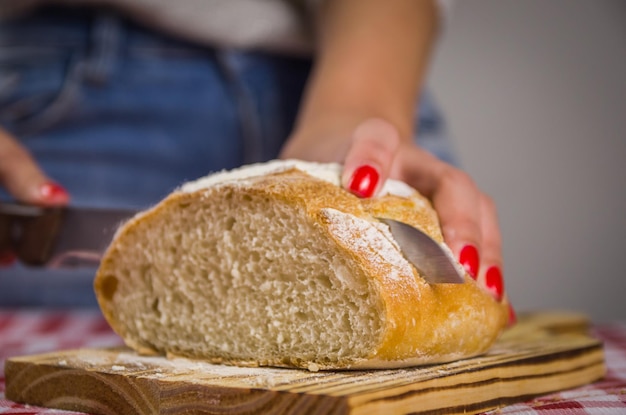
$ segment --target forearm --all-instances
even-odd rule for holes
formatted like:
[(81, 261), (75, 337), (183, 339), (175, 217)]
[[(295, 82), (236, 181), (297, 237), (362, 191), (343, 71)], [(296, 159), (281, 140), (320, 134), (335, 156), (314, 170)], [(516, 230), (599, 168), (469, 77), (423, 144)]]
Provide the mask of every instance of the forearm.
[(436, 6), (433, 0), (331, 0), (324, 3), (320, 11), (316, 63), (315, 69), (307, 89), (298, 121), (296, 131), (319, 129), (317, 133), (323, 135), (327, 133), (349, 137), (351, 130), (363, 119), (375, 117), (383, 118), (395, 126), (404, 140), (412, 137), (415, 100), (426, 73), (432, 43), (436, 34), (438, 20)]

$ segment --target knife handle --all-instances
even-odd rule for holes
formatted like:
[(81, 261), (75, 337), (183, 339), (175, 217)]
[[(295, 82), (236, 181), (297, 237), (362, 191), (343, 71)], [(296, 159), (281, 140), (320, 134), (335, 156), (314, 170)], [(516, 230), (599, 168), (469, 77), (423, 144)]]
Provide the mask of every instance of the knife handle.
[(43, 208), (29, 207), (22, 209), (20, 205), (13, 205), (15, 212), (4, 212), (0, 216), (0, 250), (13, 250), (21, 262), (28, 265), (43, 265), (50, 259), (56, 238), (62, 223), (64, 209), (60, 207)]
[(24, 263), (30, 265), (43, 265), (50, 259), (56, 238), (62, 222), (63, 208), (49, 208), (42, 211), (42, 215), (26, 219), (21, 228), (21, 237), (17, 246), (17, 257)]
[(13, 251), (12, 234), (12, 224), (13, 220), (10, 216), (6, 215), (0, 214), (0, 252), (3, 253), (9, 251)]

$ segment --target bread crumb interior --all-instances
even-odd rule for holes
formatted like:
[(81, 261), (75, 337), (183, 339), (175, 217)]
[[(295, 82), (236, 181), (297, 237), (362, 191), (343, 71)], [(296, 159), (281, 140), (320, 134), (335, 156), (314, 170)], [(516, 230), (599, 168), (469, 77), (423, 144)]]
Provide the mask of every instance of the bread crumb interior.
[(259, 364), (276, 364), (282, 359), (287, 363), (306, 366), (306, 362), (331, 363), (347, 359), (366, 358), (380, 341), (382, 334), (384, 308), (373, 284), (345, 254), (341, 254), (322, 228), (307, 218), (304, 211), (284, 202), (273, 200), (261, 192), (229, 191), (223, 189), (192, 203), (177, 203), (168, 205), (169, 213), (156, 215), (137, 226), (133, 233), (128, 234), (119, 248), (125, 253), (114, 256), (117, 283), (110, 294), (111, 300), (132, 341), (164, 353), (236, 361), (250, 361)]

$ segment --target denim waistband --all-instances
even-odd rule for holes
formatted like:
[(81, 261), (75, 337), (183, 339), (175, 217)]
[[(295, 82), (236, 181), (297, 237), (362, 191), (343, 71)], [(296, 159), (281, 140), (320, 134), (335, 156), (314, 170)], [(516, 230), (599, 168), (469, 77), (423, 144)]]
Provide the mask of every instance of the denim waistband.
[(111, 65), (117, 57), (130, 58), (135, 57), (145, 59), (189, 56), (190, 58), (209, 55), (216, 52), (213, 48), (198, 45), (159, 33), (136, 23), (113, 10), (87, 7), (70, 8), (44, 7), (30, 15), (3, 22), (0, 26), (0, 65), (5, 62), (13, 62), (17, 59), (23, 60), (40, 59), (68, 52), (80, 53), (87, 57), (84, 61), (85, 75), (96, 82), (110, 73)]
[(127, 18), (121, 13), (115, 10), (96, 7), (43, 7), (30, 14), (2, 21), (0, 28), (0, 47), (23, 44), (45, 47), (87, 47), (90, 41), (89, 36), (99, 37), (116, 36), (122, 40), (126, 50), (131, 53), (148, 53), (155, 48), (162, 49), (172, 53), (205, 54), (208, 46), (197, 44), (158, 32)]

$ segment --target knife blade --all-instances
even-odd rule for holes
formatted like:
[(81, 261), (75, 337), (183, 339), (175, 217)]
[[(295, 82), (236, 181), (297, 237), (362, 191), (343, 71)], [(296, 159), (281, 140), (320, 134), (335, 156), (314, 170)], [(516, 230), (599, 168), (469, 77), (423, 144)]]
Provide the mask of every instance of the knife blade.
[(138, 210), (128, 209), (111, 209), (83, 207), (43, 207), (14, 203), (0, 202), (0, 250), (12, 249), (23, 264), (34, 266), (44, 266), (53, 268), (68, 267), (97, 266), (103, 254), (119, 225), (136, 214)]
[(464, 283), (464, 276), (458, 266), (454, 263), (450, 253), (445, 250), (438, 242), (422, 231), (412, 226), (402, 222), (387, 218), (376, 217), (378, 220), (386, 224), (389, 228), (394, 238), (400, 247), (402, 252), (407, 260), (412, 263), (426, 281), (431, 284), (451, 283), (456, 284)]

